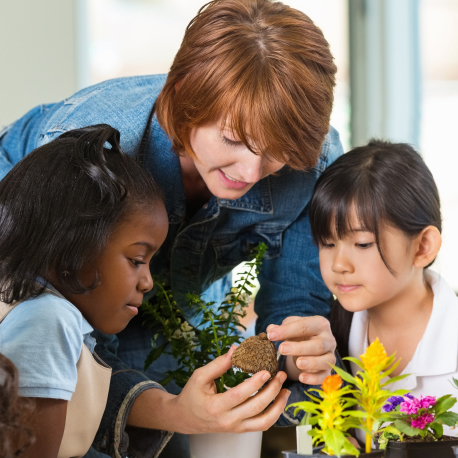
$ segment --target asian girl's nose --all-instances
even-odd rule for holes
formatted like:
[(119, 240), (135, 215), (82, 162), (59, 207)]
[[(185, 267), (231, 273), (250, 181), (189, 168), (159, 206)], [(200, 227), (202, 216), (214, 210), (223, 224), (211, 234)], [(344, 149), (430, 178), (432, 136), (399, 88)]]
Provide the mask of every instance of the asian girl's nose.
[(332, 265), (333, 272), (338, 273), (354, 273), (354, 267), (345, 249), (336, 247)]
[(147, 265), (143, 265), (144, 269), (138, 283), (138, 289), (144, 294), (148, 292), (153, 288), (154, 284), (150, 271), (148, 263)]

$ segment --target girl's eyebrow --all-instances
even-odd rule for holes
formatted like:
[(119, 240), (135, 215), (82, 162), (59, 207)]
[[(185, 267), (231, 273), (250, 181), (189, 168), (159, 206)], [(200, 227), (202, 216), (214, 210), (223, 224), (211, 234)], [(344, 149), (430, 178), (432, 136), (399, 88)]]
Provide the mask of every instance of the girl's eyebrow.
[(149, 250), (154, 251), (155, 249), (155, 247), (148, 242), (143, 241), (139, 241), (132, 244), (130, 245), (132, 246), (137, 245), (146, 246)]

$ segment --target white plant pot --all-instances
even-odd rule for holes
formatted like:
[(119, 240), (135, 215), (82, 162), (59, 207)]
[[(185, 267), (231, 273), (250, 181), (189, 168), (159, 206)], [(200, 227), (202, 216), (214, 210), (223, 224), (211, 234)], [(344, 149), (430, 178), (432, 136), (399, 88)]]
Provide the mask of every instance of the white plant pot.
[(257, 432), (237, 433), (214, 433), (189, 435), (190, 451), (191, 458), (260, 458), (262, 437), (262, 431)]
[(297, 454), (308, 455), (313, 455), (312, 437), (308, 433), (311, 429), (311, 425), (300, 425), (296, 427), (297, 449)]

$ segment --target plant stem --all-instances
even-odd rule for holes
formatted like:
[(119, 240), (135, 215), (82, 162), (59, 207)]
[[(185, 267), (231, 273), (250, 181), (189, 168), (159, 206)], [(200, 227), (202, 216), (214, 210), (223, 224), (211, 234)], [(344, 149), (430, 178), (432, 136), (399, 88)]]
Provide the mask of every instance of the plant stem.
[[(371, 435), (366, 433), (366, 440), (365, 449), (366, 453), (371, 453), (372, 443), (372, 439)], [(369, 431), (372, 431), (373, 421), (370, 417), (366, 421), (366, 425)]]

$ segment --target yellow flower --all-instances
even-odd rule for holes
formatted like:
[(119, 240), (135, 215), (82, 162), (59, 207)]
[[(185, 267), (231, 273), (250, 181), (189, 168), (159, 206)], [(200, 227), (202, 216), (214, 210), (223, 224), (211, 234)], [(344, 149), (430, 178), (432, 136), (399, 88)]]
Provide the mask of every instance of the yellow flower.
[(340, 389), (342, 385), (342, 380), (340, 376), (336, 374), (335, 375), (331, 375), (326, 377), (322, 385), (322, 389), (324, 393), (329, 394), (330, 394)]
[(365, 354), (360, 356), (365, 370), (369, 371), (376, 369), (381, 370), (386, 364), (389, 359), (383, 346), (379, 341), (378, 337), (367, 349)]

